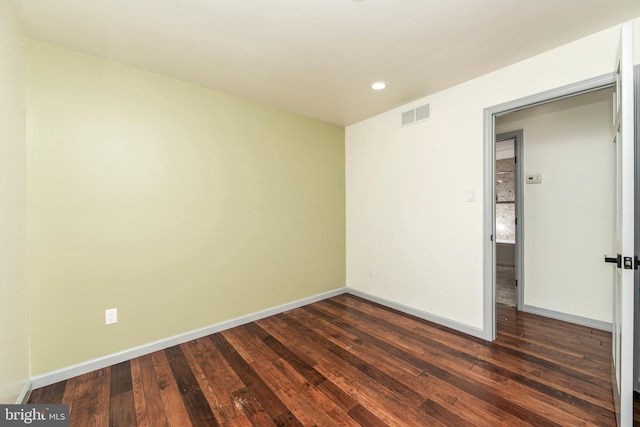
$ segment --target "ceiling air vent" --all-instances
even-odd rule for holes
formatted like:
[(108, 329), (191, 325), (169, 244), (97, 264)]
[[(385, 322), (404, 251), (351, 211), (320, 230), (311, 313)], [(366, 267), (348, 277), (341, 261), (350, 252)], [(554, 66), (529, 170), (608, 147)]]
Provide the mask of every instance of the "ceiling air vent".
[(431, 118), (431, 111), (430, 104), (426, 104), (415, 108), (401, 113), (401, 125), (404, 126), (423, 121)]

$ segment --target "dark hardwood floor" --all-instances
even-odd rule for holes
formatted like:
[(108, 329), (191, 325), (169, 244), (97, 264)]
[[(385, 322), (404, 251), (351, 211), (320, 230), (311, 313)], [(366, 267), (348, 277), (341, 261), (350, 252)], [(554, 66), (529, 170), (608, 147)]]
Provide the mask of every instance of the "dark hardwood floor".
[(501, 305), (498, 311), (499, 339), (493, 343), (488, 343), (347, 294), (345, 294), (80, 376), (33, 391), (29, 403), (69, 403), (72, 426), (267, 426), (271, 425), (410, 426), (575, 426), (584, 425), (615, 426), (615, 420), (610, 381), (610, 333), (523, 313)]

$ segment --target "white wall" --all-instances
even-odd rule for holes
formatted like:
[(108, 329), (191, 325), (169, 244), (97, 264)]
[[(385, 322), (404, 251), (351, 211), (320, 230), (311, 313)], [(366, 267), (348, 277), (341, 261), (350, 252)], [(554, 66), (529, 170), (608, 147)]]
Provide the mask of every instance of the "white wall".
[(496, 133), (523, 129), (523, 174), (542, 174), (542, 184), (525, 184), (523, 189), (524, 209), (524, 305), (610, 323), (612, 319), (612, 267), (602, 261), (604, 254), (613, 254), (615, 147), (611, 140), (612, 89), (608, 89), (562, 100), (502, 116), (496, 120)]
[(29, 373), (29, 347), (27, 323), (27, 303), (28, 297), (26, 263), (25, 165), (24, 98), (24, 82), (23, 49), (21, 43), (21, 34), (8, 2), (0, 0), (0, 243), (0, 403), (15, 403), (28, 382)]
[[(464, 330), (483, 335), (483, 111), (489, 107), (604, 74), (613, 72), (620, 27), (614, 27), (566, 45), (350, 126), (346, 130), (347, 242), (347, 285), (353, 289), (406, 306), (460, 325)], [(431, 120), (406, 128), (399, 127), (400, 111), (431, 101), (433, 116)], [(475, 202), (466, 202), (468, 191), (475, 191)], [(370, 267), (374, 268), (374, 276), (370, 277)]]

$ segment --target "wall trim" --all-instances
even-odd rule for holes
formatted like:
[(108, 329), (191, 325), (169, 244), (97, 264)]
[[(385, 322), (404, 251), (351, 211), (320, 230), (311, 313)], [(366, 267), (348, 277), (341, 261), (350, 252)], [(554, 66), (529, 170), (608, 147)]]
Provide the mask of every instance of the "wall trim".
[(347, 287), (346, 293), (354, 295), (362, 298), (405, 313), (455, 330), (481, 339), (485, 339), (485, 334), (483, 330), (455, 321), (430, 313), (399, 303), (383, 298), (355, 289)]
[(32, 377), (27, 391), (56, 383), (93, 371), (173, 346), (238, 326), (281, 313), (345, 293), (348, 289), (343, 287), (335, 290), (319, 294), (267, 309), (252, 313), (232, 319), (156, 341), (95, 359), (50, 372)]
[(25, 384), (22, 391), (19, 395), (16, 401), (16, 404), (26, 404), (30, 396), (33, 389), (32, 381), (30, 378)]
[(538, 315), (575, 324), (609, 332), (612, 332), (612, 324), (609, 322), (602, 321), (565, 313), (524, 304), (522, 311), (529, 313)]
[[(146, 344), (85, 362), (33, 377), (26, 383), (16, 402), (17, 404), (26, 403), (33, 389), (46, 386), (138, 357), (173, 346), (258, 320), (346, 293), (351, 294), (396, 310), (481, 339), (486, 339), (486, 334), (483, 330), (396, 302), (349, 287), (338, 288), (338, 289), (249, 314)], [(528, 305), (523, 305), (522, 311), (601, 330), (612, 332), (612, 323), (605, 322)]]

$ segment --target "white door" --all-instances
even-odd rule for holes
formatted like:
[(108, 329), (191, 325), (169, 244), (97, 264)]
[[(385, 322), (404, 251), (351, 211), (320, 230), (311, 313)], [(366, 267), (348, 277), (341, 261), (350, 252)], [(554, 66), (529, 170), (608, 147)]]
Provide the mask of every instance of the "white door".
[(633, 426), (633, 379), (634, 275), (634, 131), (633, 40), (633, 28), (631, 23), (623, 24), (616, 70), (617, 78), (614, 100), (614, 141), (616, 145), (616, 216), (615, 221), (616, 231), (614, 241), (618, 261), (615, 269), (613, 289), (612, 366), (612, 382), (618, 426)]

